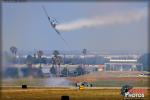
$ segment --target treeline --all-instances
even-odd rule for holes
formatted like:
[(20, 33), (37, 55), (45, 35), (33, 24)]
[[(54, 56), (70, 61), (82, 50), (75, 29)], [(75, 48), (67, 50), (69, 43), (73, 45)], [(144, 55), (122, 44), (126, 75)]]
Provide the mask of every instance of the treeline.
[[(18, 49), (16, 47), (12, 46), (10, 49), (11, 53), (7, 52), (3, 53), (3, 58), (5, 62), (5, 63), (18, 64), (53, 64), (54, 60), (51, 58), (49, 58), (43, 57), (44, 53), (42, 50), (40, 50), (36, 52), (32, 55), (28, 55), (26, 58), (22, 57), (17, 57)], [(68, 58), (64, 56), (58, 56), (60, 55), (59, 51), (55, 50), (54, 50), (52, 55), (56, 56), (55, 57), (55, 58), (59, 58), (61, 64), (88, 64), (93, 65), (100, 64), (104, 64), (110, 61), (102, 56), (95, 55), (94, 57), (88, 57), (86, 56), (88, 53), (87, 49), (83, 49), (82, 52), (83, 58), (81, 58), (78, 56), (76, 56), (72, 58)], [(144, 64), (143, 65), (145, 71), (150, 70), (150, 53), (146, 53), (148, 54), (144, 54), (138, 59), (138, 63)]]
[[(35, 57), (31, 55), (28, 55), (26, 58), (22, 57), (17, 58), (12, 56), (8, 54), (5, 54), (5, 61), (9, 62), (7, 63), (18, 64), (25, 64), (29, 63), (36, 64), (42, 63), (43, 64), (52, 64), (52, 60), (53, 62), (52, 58), (40, 57), (42, 58)], [(85, 59), (78, 57), (68, 58), (60, 57), (62, 58), (62, 62), (60, 63), (65, 64), (84, 64), (82, 63), (87, 64), (94, 65), (99, 64), (103, 64), (109, 61), (108, 60), (108, 59), (105, 58), (101, 56), (90, 57), (86, 57), (85, 55)]]
[[(34, 77), (68, 77), (73, 76), (71, 77), (78, 76), (90, 73), (89, 71), (86, 71), (84, 67), (79, 65), (79, 66), (74, 69), (75, 70), (70, 70), (66, 67), (64, 67), (64, 68), (60, 70), (60, 74), (58, 76), (57, 72), (58, 74), (56, 67), (53, 66), (48, 69), (49, 73), (43, 73), (42, 68), (24, 67), (20, 68), (14, 67), (7, 67), (2, 74), (2, 77), (7, 78), (12, 78), (27, 77), (31, 76)], [(93, 68), (93, 72), (95, 71), (99, 71), (98, 70), (97, 68)]]

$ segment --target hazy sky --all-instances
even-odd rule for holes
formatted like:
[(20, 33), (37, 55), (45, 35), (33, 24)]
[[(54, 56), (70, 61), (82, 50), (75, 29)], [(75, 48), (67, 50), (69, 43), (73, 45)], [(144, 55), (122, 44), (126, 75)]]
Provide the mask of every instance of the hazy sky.
[[(147, 14), (148, 10), (148, 3), (144, 2), (84, 2), (48, 2), (44, 3), (40, 2), (34, 3), (2, 3), (2, 30), (3, 50), (9, 50), (10, 46), (16, 46), (20, 50), (36, 50), (40, 49), (45, 50), (55, 50), (53, 49), (62, 50), (81, 50), (86, 47), (88, 50), (109, 51), (113, 50), (114, 51), (129, 51), (133, 52), (135, 51), (146, 52), (148, 44), (148, 18)], [(66, 46), (66, 45), (63, 41), (50, 26), (50, 25), (41, 6), (43, 5), (45, 6), (49, 15), (54, 17), (60, 23), (57, 27), (60, 31), (63, 36), (70, 46), (70, 48)]]

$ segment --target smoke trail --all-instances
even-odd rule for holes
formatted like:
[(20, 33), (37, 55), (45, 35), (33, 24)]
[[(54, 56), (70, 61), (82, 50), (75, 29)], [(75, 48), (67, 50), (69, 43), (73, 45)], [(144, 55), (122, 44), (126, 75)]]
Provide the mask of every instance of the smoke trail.
[(138, 21), (142, 19), (142, 18), (146, 16), (146, 11), (147, 11), (146, 9), (142, 9), (142, 10), (135, 11), (131, 11), (124, 14), (122, 13), (115, 14), (106, 16), (98, 16), (91, 18), (86, 18), (77, 20), (70, 22), (57, 25), (56, 28), (60, 31), (69, 31), (85, 28), (87, 28), (99, 26), (104, 26), (111, 25), (120, 24), (129, 23), (134, 21)]

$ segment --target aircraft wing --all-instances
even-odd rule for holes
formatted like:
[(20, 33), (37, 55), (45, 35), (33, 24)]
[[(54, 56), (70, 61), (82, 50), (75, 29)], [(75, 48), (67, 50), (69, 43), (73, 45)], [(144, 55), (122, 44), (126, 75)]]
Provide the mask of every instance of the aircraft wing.
[(58, 34), (60, 35), (60, 33), (55, 27), (54, 29), (57, 33)]

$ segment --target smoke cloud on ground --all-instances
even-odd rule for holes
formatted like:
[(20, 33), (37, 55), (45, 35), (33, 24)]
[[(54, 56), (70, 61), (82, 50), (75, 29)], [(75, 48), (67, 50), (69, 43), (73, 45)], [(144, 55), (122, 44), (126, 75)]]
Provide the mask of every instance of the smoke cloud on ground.
[(58, 87), (71, 86), (71, 82), (68, 80), (64, 78), (57, 78), (53, 77), (55, 78), (50, 78), (46, 80), (45, 81), (45, 86)]

